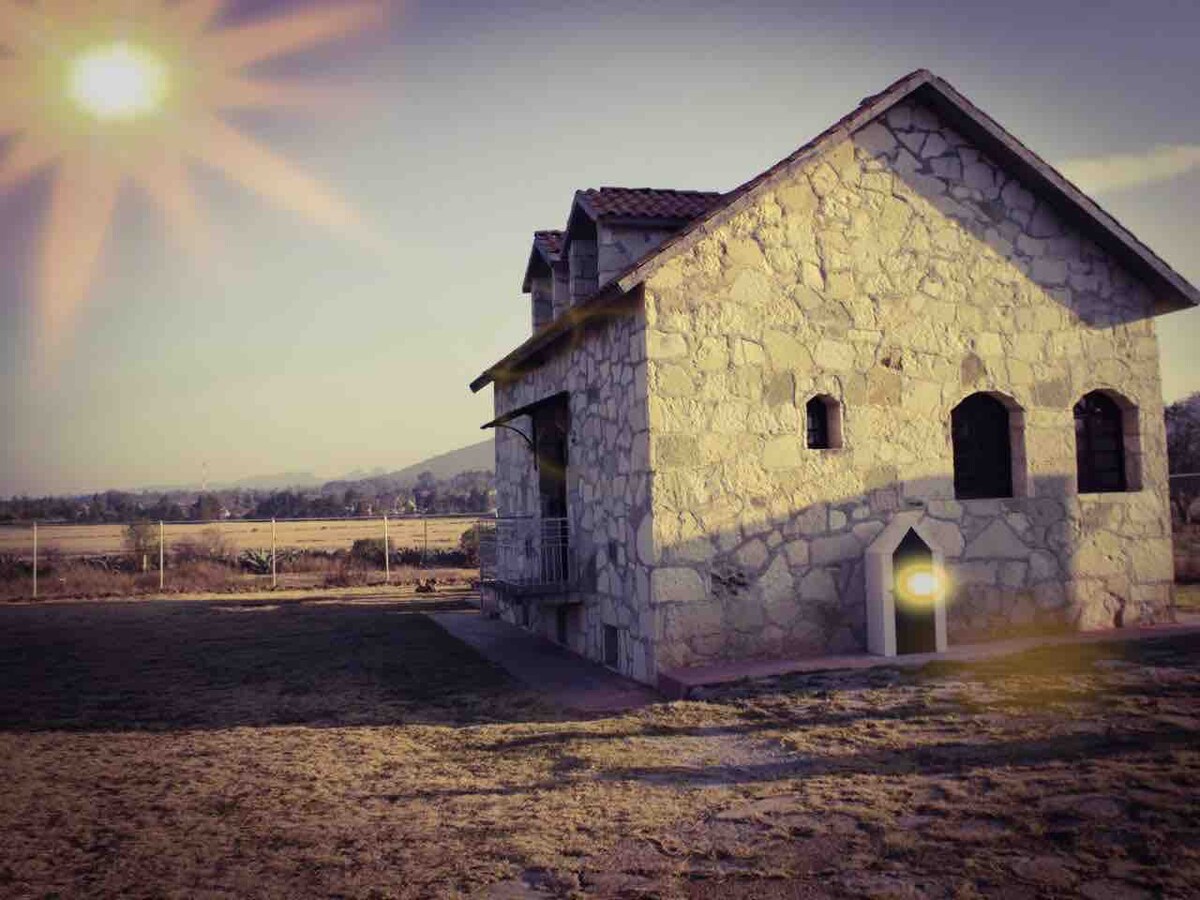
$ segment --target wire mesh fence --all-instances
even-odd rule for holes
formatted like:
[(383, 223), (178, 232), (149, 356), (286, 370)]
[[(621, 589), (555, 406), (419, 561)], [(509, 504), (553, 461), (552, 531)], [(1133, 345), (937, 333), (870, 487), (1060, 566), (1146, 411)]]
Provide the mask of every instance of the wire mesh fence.
[(184, 592), (397, 585), (429, 590), (436, 585), (477, 583), (479, 530), (492, 520), (460, 513), (349, 518), (265, 520), (230, 519), (208, 522), (47, 523), (0, 525), (0, 598)]

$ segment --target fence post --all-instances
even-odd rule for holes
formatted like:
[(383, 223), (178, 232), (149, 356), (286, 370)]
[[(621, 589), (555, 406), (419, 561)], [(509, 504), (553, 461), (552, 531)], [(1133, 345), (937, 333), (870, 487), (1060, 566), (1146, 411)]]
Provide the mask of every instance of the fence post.
[(276, 522), (274, 517), (271, 521), (272, 528), (271, 537), (272, 537), (271, 556), (271, 566), (272, 588), (274, 589), (277, 585), (276, 552)]
[(390, 584), (390, 563), (389, 540), (388, 517), (385, 513), (383, 517), (383, 523), (384, 539), (383, 550), (385, 566), (385, 584)]
[(38, 543), (37, 522), (33, 521), (33, 539), (32, 594), (33, 598), (37, 599), (38, 579)]
[(427, 511), (423, 515), (423, 546), (421, 568), (425, 570), (426, 566), (428, 545), (428, 522)]
[(165, 547), (164, 524), (162, 520), (159, 521), (159, 588), (161, 593), (164, 589), (165, 585)]

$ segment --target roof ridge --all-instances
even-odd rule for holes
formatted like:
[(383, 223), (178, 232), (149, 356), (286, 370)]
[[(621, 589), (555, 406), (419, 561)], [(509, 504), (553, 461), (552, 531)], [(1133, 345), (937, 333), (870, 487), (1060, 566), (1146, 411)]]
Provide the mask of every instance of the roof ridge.
[(688, 189), (649, 187), (629, 187), (614, 185), (603, 185), (597, 188), (591, 188), (579, 189), (580, 192), (601, 191), (658, 192), (656, 193), (685, 194), (723, 195), (724, 192), (715, 190)]
[[(840, 141), (896, 104), (926, 89), (932, 92), (923, 102), (937, 99), (939, 115), (948, 116), (950, 125), (959, 130), (972, 129), (967, 136), (973, 141), (986, 143), (988, 155), (994, 155), (998, 165), (1018, 169), (1023, 179), (1035, 179), (1040, 190), (1048, 190), (1073, 214), (1081, 216), (1080, 227), (1097, 229), (1104, 251), (1129, 257), (1145, 276), (1180, 299), (1162, 305), (1163, 310), (1200, 304), (1200, 291), (1079, 188), (950, 84), (926, 68), (917, 68), (878, 92), (862, 99), (858, 105), (784, 158), (728, 192), (715, 192), (723, 201), (693, 217), (681, 230), (654, 247), (609, 280), (581, 304), (543, 328), (469, 384), (475, 392), (493, 380), (495, 374), (543, 348), (587, 318), (587, 307), (602, 299), (627, 291), (651, 274), (652, 267), (710, 231), (719, 217), (731, 215), (751, 199), (757, 189), (786, 174), (791, 168), (825, 152), (831, 142)], [(679, 193), (678, 189), (622, 189)], [(576, 190), (577, 199), (589, 191)]]

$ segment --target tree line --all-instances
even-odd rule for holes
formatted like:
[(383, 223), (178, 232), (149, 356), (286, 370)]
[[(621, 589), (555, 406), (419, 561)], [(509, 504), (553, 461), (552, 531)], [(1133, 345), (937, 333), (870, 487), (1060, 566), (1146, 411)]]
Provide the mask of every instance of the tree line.
[(202, 522), (242, 518), (257, 519), (326, 518), (427, 513), (485, 514), (495, 508), (494, 474), (481, 469), (440, 479), (429, 472), (422, 472), (412, 484), (402, 484), (379, 477), (353, 482), (331, 482), (316, 489), (237, 489), (208, 491), (180, 490), (157, 492), (106, 491), (89, 495), (0, 498), (0, 523), (43, 521), (90, 523), (122, 523), (140, 520), (189, 521)]

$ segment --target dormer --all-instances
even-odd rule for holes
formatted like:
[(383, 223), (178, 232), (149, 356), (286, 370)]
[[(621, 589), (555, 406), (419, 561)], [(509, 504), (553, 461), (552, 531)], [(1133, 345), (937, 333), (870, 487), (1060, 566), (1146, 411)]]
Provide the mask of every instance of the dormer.
[(523, 292), (531, 295), (531, 324), (534, 331), (561, 316), (563, 312), (596, 293), (602, 286), (717, 203), (722, 195), (716, 192), (682, 191), (660, 189), (603, 187), (575, 192), (565, 231), (536, 230), (522, 285)]
[(531, 295), (532, 329), (536, 330), (556, 318), (569, 304), (567, 293), (567, 267), (561, 256), (563, 232), (555, 230), (534, 231), (534, 238), (521, 290)]
[(719, 192), (682, 191), (665, 189), (602, 187), (576, 192), (563, 241), (563, 254), (568, 260), (571, 304), (575, 305), (595, 292), (615, 276), (715, 205), (722, 196)]

